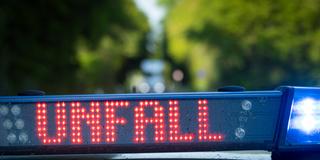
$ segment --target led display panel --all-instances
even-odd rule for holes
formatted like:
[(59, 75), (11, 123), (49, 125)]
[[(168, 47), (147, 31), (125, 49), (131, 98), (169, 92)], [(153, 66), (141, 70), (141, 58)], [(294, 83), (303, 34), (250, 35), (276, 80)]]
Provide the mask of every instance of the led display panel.
[(241, 146), (245, 148), (252, 146), (263, 148), (271, 144), (273, 139), (277, 121), (277, 117), (281, 99), (281, 92), (276, 91), (260, 92), (213, 93), (145, 94), (107, 95), (80, 95), (58, 96), (26, 96), (0, 97), (0, 150), (2, 154), (12, 154), (21, 151), (21, 154), (70, 153), (115, 152), (180, 151), (184, 148), (188, 150), (214, 150), (225, 149), (231, 146)]

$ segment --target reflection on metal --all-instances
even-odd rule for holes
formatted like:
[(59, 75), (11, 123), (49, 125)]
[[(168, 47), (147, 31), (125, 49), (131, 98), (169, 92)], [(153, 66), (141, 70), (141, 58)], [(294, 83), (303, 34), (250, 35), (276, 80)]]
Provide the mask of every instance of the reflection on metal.
[(31, 156), (28, 157), (24, 156), (5, 156), (1, 158), (6, 159), (20, 159), (18, 160), (24, 159), (41, 160), (39, 159), (54, 160), (58, 159), (71, 160), (77, 159), (80, 160), (95, 160), (118, 159), (204, 159), (227, 160), (271, 160), (271, 153), (266, 151), (226, 151), (224, 152), (189, 152), (167, 153), (150, 153), (128, 154), (103, 154), (81, 155), (65, 155)]

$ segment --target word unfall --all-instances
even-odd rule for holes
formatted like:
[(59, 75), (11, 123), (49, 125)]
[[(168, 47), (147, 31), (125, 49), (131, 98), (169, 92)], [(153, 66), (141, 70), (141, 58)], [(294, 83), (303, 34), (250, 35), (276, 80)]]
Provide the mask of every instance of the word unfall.
[[(181, 126), (180, 117), (183, 116), (180, 112), (179, 100), (167, 100), (168, 106), (170, 107), (163, 107), (158, 100), (144, 100), (138, 101), (133, 105), (129, 104), (133, 101), (120, 100), (104, 101), (103, 102), (93, 101), (88, 103), (78, 102), (54, 102), (54, 110), (49, 110), (54, 112), (54, 121), (49, 121), (48, 112), (48, 102), (40, 102), (36, 103), (36, 131), (39, 141), (43, 144), (64, 144), (68, 139), (71, 144), (83, 144), (85, 139), (83, 131), (85, 127), (89, 128), (88, 138), (87, 143), (94, 144), (106, 143), (115, 144), (117, 143), (119, 133), (117, 128), (123, 126), (128, 125), (128, 121), (133, 121), (132, 134), (131, 143), (146, 143), (147, 135), (152, 136), (151, 143), (172, 143), (201, 141), (203, 142), (218, 141), (222, 141), (224, 138), (222, 134), (210, 132), (210, 125), (214, 124), (209, 122), (208, 101), (205, 99), (196, 100), (197, 113), (195, 111), (197, 122), (197, 133), (182, 133)], [(132, 115), (133, 119), (129, 119), (123, 115), (116, 114), (118, 109), (125, 110), (129, 108), (134, 106)], [(152, 133), (146, 129), (151, 126), (153, 128)], [(152, 111), (151, 115), (146, 112), (147, 109)], [(48, 131), (49, 125), (50, 127), (51, 132)]]

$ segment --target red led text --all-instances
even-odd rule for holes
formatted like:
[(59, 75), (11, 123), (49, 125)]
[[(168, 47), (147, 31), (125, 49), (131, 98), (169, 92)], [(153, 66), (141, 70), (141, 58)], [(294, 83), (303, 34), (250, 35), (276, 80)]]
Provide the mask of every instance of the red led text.
[[(190, 107), (197, 107), (197, 113), (194, 113), (197, 118), (196, 124), (197, 128), (192, 132), (183, 130), (183, 124), (181, 120), (185, 114), (181, 114), (181, 108), (178, 100), (170, 100), (166, 102), (161, 102), (158, 100), (142, 100), (131, 105), (130, 101), (120, 100), (99, 102), (93, 101), (89, 103), (73, 102), (59, 102), (54, 104), (54, 115), (54, 122), (50, 122), (48, 116), (51, 111), (45, 102), (36, 104), (36, 130), (39, 141), (43, 144), (62, 144), (68, 142), (72, 144), (78, 144), (91, 143), (89, 144), (116, 143), (119, 141), (119, 127), (125, 127), (130, 124), (134, 125), (132, 130), (126, 130), (126, 135), (131, 136), (132, 143), (162, 143), (166, 142), (175, 143), (200, 141), (198, 142), (222, 141), (224, 138), (222, 134), (216, 133), (212, 133), (212, 127), (214, 123), (209, 121), (209, 117), (214, 115), (210, 115), (207, 99), (197, 100), (197, 106), (187, 106)], [(117, 110), (129, 111), (131, 106), (133, 110), (132, 116), (126, 117), (127, 113), (123, 115), (119, 114)], [(48, 132), (48, 126), (55, 126), (49, 130), (55, 132)], [(153, 128), (151, 132), (146, 128)], [(84, 132), (88, 129), (89, 133)], [(84, 130), (84, 127), (89, 128)], [(167, 108), (163, 106), (168, 106)]]

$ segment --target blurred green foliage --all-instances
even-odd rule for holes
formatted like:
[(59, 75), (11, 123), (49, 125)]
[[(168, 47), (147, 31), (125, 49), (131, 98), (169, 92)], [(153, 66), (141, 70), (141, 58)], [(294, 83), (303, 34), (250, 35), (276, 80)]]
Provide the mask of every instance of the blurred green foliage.
[(273, 88), (280, 85), (320, 85), (320, 0), (227, 0), (178, 0), (174, 1), (160, 0), (160, 4), (162, 4), (168, 8), (168, 13), (165, 20), (165, 30), (167, 49), (168, 54), (172, 57), (175, 63), (189, 66), (187, 70), (193, 89), (198, 90), (209, 90), (219, 86), (235, 84), (242, 85), (250, 89), (262, 89)]
[(159, 4), (165, 6), (168, 11), (164, 22), (163, 43), (155, 49), (158, 54), (149, 54), (145, 47), (149, 43), (147, 36), (150, 30), (146, 18), (137, 8), (132, 0), (80, 0), (49, 0), (45, 1), (37, 0), (28, 1), (18, 0), (2, 0), (0, 4), (0, 94), (14, 94), (25, 89), (38, 89), (47, 91), (51, 94), (58, 93), (86, 93), (104, 91), (108, 92), (125, 91), (125, 85), (131, 85), (131, 79), (142, 74), (139, 68), (141, 60), (148, 58), (161, 58), (166, 60), (166, 76), (167, 86), (171, 86), (171, 70), (182, 69), (185, 76), (182, 82), (173, 82), (180, 86), (172, 90), (185, 90), (190, 88), (194, 90), (211, 90), (220, 86), (235, 84), (242, 85), (250, 89), (269, 89), (281, 85), (320, 85), (320, 0), (197, 0), (159, 0)]
[[(145, 52), (144, 47), (145, 35), (149, 30), (147, 21), (145, 16), (138, 10), (133, 1), (129, 0), (55, 0), (33, 0), (29, 1), (19, 0), (4, 0), (0, 2), (0, 94), (15, 94), (20, 91), (26, 89), (39, 89), (47, 91), (51, 93), (79, 93), (88, 92), (96, 90), (98, 85), (103, 90), (112, 90), (114, 85), (125, 81), (125, 73), (134, 68), (135, 65), (138, 66), (138, 61)], [(130, 68), (125, 65), (133, 64)]]

